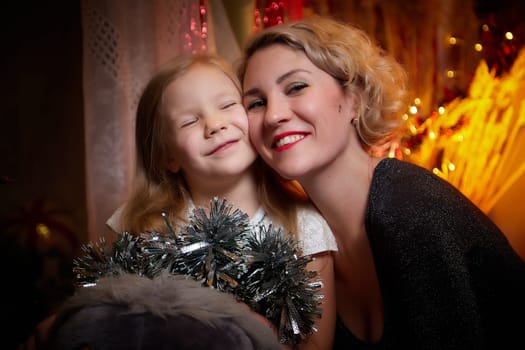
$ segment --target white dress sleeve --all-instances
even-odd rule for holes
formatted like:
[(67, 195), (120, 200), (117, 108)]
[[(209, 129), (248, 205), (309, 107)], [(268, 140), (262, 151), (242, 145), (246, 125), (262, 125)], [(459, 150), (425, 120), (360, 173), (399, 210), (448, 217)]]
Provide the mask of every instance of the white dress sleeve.
[(303, 255), (311, 255), (327, 251), (337, 251), (337, 244), (334, 236), (326, 221), (318, 211), (312, 206), (300, 208), (298, 211), (298, 225), (299, 231), (297, 236), (303, 251)]
[(117, 233), (122, 233), (122, 231), (120, 225), (120, 220), (124, 206), (125, 205), (121, 205), (109, 218), (106, 222), (106, 225), (113, 231)]
[[(120, 224), (122, 213), (126, 204), (124, 203), (114, 211), (112, 215), (107, 219), (106, 224), (111, 230), (119, 234), (124, 232)], [(187, 216), (189, 219), (191, 213), (195, 207), (191, 199), (188, 204)], [(177, 228), (185, 223), (175, 222), (171, 222), (172, 225)]]

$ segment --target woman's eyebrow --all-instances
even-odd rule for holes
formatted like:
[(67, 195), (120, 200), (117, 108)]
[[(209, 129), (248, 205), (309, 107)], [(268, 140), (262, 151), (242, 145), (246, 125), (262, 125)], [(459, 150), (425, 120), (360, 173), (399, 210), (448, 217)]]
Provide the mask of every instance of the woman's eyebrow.
[[(285, 73), (278, 77), (275, 81), (276, 85), (281, 83), (289, 77), (299, 72), (301, 72), (312, 73), (308, 70), (304, 69), (294, 69)], [(253, 88), (243, 93), (243, 97), (256, 94), (259, 92), (259, 88)]]

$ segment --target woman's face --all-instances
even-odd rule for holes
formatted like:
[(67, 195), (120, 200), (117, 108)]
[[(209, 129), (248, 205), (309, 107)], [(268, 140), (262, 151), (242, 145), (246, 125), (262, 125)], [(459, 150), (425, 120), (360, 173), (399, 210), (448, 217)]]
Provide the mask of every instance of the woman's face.
[(244, 91), (243, 104), (248, 113), (250, 138), (255, 147), (264, 160), (285, 178), (301, 180), (313, 176), (332, 164), (347, 148), (353, 114), (353, 99), (344, 94), (343, 88), (334, 78), (314, 65), (302, 51), (292, 49), (283, 45), (275, 44), (257, 51), (249, 60), (246, 69), (243, 84)]

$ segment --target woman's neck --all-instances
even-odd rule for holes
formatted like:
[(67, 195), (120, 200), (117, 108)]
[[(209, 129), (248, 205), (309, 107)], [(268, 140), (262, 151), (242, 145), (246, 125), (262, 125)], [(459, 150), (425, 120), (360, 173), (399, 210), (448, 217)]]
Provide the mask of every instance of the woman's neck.
[(372, 175), (375, 167), (379, 159), (372, 157), (358, 145), (349, 145), (346, 151), (327, 167), (312, 175), (299, 181), (327, 221), (334, 232), (341, 232), (338, 238), (347, 237), (349, 233), (354, 234), (363, 232), (365, 215)]

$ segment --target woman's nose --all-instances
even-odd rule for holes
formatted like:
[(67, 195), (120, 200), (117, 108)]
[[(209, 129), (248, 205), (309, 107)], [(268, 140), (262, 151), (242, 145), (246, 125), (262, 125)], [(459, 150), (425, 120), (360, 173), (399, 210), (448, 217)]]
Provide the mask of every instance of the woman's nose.
[(288, 105), (285, 101), (281, 101), (277, 99), (268, 100), (265, 112), (265, 122), (269, 125), (277, 125), (287, 121), (290, 119), (291, 112)]

